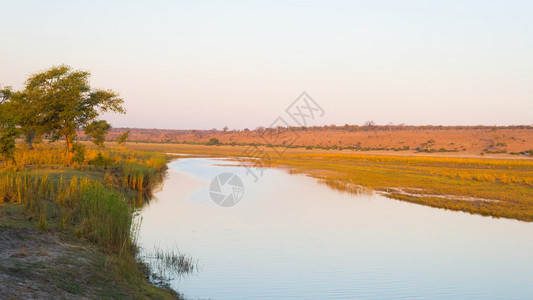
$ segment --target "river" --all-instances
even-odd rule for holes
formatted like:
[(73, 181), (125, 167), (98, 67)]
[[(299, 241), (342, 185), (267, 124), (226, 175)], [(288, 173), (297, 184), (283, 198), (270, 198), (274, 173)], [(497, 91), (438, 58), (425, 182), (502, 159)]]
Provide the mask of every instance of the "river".
[[(496, 219), (428, 207), (395, 200), (373, 193), (350, 194), (336, 191), (306, 175), (292, 175), (285, 169), (265, 169), (262, 175), (255, 169), (256, 178), (247, 172), (245, 168), (228, 159), (198, 158), (191, 157), (172, 161), (161, 189), (155, 192), (152, 200), (141, 209), (142, 222), (137, 236), (142, 249), (178, 249), (197, 260), (199, 267), (197, 272), (172, 280), (170, 285), (189, 299), (381, 299), (385, 298), (456, 299), (524, 299), (533, 297), (533, 224), (507, 219)], [(213, 178), (222, 173), (229, 173), (242, 180), (242, 198), (234, 206), (224, 207), (216, 204), (211, 197)], [(223, 188), (218, 194), (230, 191)]]

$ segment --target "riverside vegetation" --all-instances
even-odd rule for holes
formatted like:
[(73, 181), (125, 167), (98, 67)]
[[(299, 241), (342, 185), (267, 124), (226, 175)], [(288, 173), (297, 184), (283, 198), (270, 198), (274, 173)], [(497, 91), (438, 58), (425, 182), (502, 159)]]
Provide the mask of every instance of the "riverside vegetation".
[[(104, 148), (105, 133), (111, 128), (107, 122), (98, 119), (102, 112), (111, 111), (123, 113), (122, 99), (112, 91), (91, 89), (88, 83), (89, 72), (73, 71), (69, 66), (59, 66), (30, 76), (23, 91), (14, 91), (8, 87), (0, 90), (0, 295), (7, 298), (93, 298), (104, 299), (143, 298), (167, 299), (179, 298), (179, 294), (164, 286), (156, 287), (147, 281), (152, 271), (136, 259), (139, 251), (135, 243), (135, 229), (134, 218), (135, 208), (140, 205), (165, 172), (167, 160), (166, 154), (127, 150), (122, 146), (114, 149)], [(95, 145), (91, 146), (75, 141), (80, 130), (91, 136)], [(37, 145), (44, 137), (53, 142), (63, 138), (64, 142), (58, 142), (48, 145)], [(117, 140), (123, 144), (128, 138), (125, 134)], [(173, 262), (181, 257), (169, 252), (165, 257), (176, 257)], [(15, 140), (23, 137), (23, 145)]]
[[(174, 298), (178, 296), (172, 291), (151, 286), (146, 279), (149, 269), (135, 260), (138, 250), (135, 243), (134, 227), (132, 223), (134, 209), (143, 198), (143, 194), (159, 182), (159, 176), (165, 171), (167, 158), (164, 154), (143, 152), (120, 149), (89, 149), (83, 162), (67, 166), (63, 148), (38, 146), (35, 150), (21, 149), (17, 150), (18, 164), (0, 170), (0, 216), (0, 231), (38, 230), (42, 234), (55, 236), (63, 244), (73, 244), (90, 249), (73, 257), (89, 257), (88, 261), (102, 261), (101, 270), (93, 270), (94, 274), (85, 278), (80, 273), (77, 277), (72, 277), (63, 292), (76, 295), (93, 296), (99, 298), (144, 297), (157, 298)], [(21, 269), (28, 269), (29, 276), (39, 279), (43, 274), (29, 266)], [(0, 265), (0, 273), (12, 267), (4, 260)], [(46, 272), (54, 272), (57, 265), (46, 266)], [(47, 283), (53, 287), (57, 282)], [(74, 285), (76, 289), (68, 288)]]

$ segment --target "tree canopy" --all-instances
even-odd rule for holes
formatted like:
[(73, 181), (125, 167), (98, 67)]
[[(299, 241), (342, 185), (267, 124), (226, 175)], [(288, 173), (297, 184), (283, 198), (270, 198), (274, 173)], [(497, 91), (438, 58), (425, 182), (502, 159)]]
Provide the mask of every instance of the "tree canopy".
[(13, 94), (11, 87), (6, 87), (0, 90), (0, 158), (5, 161), (13, 161), (16, 147), (15, 146), (15, 140), (19, 133), (19, 132), (16, 126), (15, 114), (10, 113), (13, 105), (11, 101)]
[(130, 132), (132, 131), (128, 130), (127, 131), (120, 135), (117, 139), (117, 143), (119, 144), (123, 144), (128, 140)]
[(79, 130), (83, 130), (99, 146), (103, 146), (105, 135), (111, 127), (106, 121), (98, 119), (102, 113), (107, 112), (125, 113), (123, 106), (123, 100), (117, 93), (110, 90), (92, 89), (89, 82), (90, 72), (75, 70), (68, 66), (60, 65), (32, 75), (28, 78), (22, 91), (14, 91), (8, 87), (0, 90), (0, 123), (3, 135), (8, 133), (3, 129), (11, 128), (8, 136), (12, 137), (14, 133), (13, 126), (22, 133), (31, 148), (34, 139), (44, 135), (54, 142), (62, 138), (65, 140), (67, 161), (71, 163), (75, 147), (74, 141)]

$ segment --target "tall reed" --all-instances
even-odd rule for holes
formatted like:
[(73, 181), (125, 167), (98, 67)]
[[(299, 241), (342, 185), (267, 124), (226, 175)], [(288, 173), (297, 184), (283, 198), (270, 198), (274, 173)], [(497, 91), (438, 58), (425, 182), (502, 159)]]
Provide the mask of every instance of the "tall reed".
[(0, 173), (0, 201), (4, 203), (20, 203), (28, 210), (30, 219), (40, 216), (45, 210), (47, 201), (54, 198), (57, 192), (55, 187), (50, 181), (48, 175), (33, 175), (25, 173), (13, 172)]
[(46, 213), (47, 204), (55, 204), (59, 209), (59, 228), (63, 230), (67, 229), (71, 226), (78, 235), (112, 252), (120, 253), (131, 247), (130, 229), (132, 216), (130, 207), (125, 200), (123, 195), (106, 187), (98, 182), (92, 182), (85, 178), (78, 179), (74, 177), (67, 183), (62, 177), (56, 184), (46, 175), (34, 175), (22, 173), (9, 172), (0, 174), (0, 198), (2, 202), (15, 203), (21, 203), (28, 213), (30, 218), (38, 221), (38, 228), (43, 231), (47, 229), (49, 219)]
[(117, 166), (121, 173), (124, 185), (138, 191), (143, 191), (150, 188), (153, 180), (157, 174), (157, 170), (150, 166), (134, 162), (124, 162), (117, 164)]
[[(166, 167), (166, 154), (123, 150), (89, 148), (85, 159), (82, 165), (94, 164), (93, 170), (105, 172), (103, 183), (97, 182), (84, 177), (80, 178), (74, 176), (68, 171), (59, 177), (50, 178), (47, 174), (34, 175), (32, 169), (45, 165), (65, 164), (65, 157), (63, 148), (38, 146), (35, 150), (20, 149), (17, 154), (18, 163), (23, 166), (32, 165), (32, 168), (24, 168), (19, 172), (0, 168), (0, 203), (21, 203), (31, 219), (36, 219), (38, 228), (44, 232), (50, 226), (57, 226), (61, 230), (71, 231), (108, 251), (119, 254), (132, 249), (133, 242), (131, 236), (132, 208), (121, 189), (115, 189), (120, 183), (143, 194), (148, 193)], [(48, 206), (53, 206), (54, 215), (47, 215)]]
[(81, 187), (81, 191), (78, 206), (78, 223), (76, 232), (86, 238), (90, 241), (106, 249), (120, 254), (131, 248), (131, 240), (130, 231), (132, 219), (131, 210), (125, 201), (122, 195), (98, 183), (88, 183)]

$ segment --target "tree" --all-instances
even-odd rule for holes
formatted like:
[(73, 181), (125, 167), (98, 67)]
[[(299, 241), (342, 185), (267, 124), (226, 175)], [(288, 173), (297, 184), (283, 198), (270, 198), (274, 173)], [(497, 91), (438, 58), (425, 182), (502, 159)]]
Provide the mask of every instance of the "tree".
[(16, 148), (15, 144), (15, 140), (19, 133), (15, 126), (12, 124), (4, 124), (2, 128), (0, 135), (0, 156), (5, 162), (10, 161), (15, 162), (15, 152)]
[(43, 116), (42, 112), (35, 110), (37, 103), (23, 91), (18, 92), (14, 92), (11, 97), (12, 112), (15, 122), (20, 129), (25, 141), (28, 145), (29, 149), (33, 151), (33, 144), (41, 140), (46, 130), (44, 122), (42, 118)]
[(434, 146), (435, 142), (433, 139), (431, 139), (426, 142), (421, 144), (421, 147), (425, 149), (425, 151), (430, 152), (432, 151), (432, 147)]
[(103, 147), (103, 145), (105, 141), (105, 136), (109, 131), (111, 129), (111, 125), (104, 120), (100, 120), (98, 121), (94, 121), (85, 126), (84, 131), (86, 135), (90, 136), (93, 140), (94, 144), (95, 144), (99, 147)]
[(43, 72), (31, 75), (26, 82), (25, 95), (34, 102), (33, 109), (34, 113), (40, 114), (47, 133), (50, 137), (51, 141), (55, 141), (63, 137), (65, 139), (66, 147), (67, 162), (72, 163), (74, 140), (77, 135), (77, 130), (93, 126), (102, 129), (103, 123), (96, 123), (100, 125), (89, 125), (101, 121), (97, 120), (101, 113), (110, 111), (124, 114), (126, 110), (122, 107), (123, 101), (118, 94), (110, 90), (91, 89), (89, 82), (90, 72), (75, 70), (68, 66), (62, 65), (53, 67)]
[(207, 145), (216, 145), (220, 144), (220, 143), (219, 139), (215, 138), (211, 138), (207, 143)]
[(11, 87), (9, 86), (7, 86), (2, 89), (0, 89), (0, 105), (1, 105), (8, 102), (12, 96), (13, 92)]
[(32, 151), (34, 141), (40, 139), (44, 133), (44, 127), (43, 127), (40, 113), (34, 109), (35, 103), (22, 91), (13, 91), (10, 86), (0, 90), (0, 103), (4, 104), (4, 115), (9, 114), (10, 122), (15, 125), (24, 136), (24, 139)]
[(365, 122), (363, 126), (365, 128), (368, 130), (374, 130), (376, 126), (375, 122), (372, 120)]
[(15, 140), (18, 136), (19, 132), (16, 127), (15, 120), (13, 117), (11, 98), (13, 93), (10, 87), (3, 88), (5, 89), (0, 89), (0, 157), (4, 162), (10, 161), (14, 162), (15, 156), (14, 156), (16, 148), (15, 144)]
[(120, 135), (117, 139), (117, 143), (119, 144), (123, 144), (128, 140), (130, 132), (132, 131), (128, 130), (126, 132)]
[(229, 129), (229, 127), (228, 126), (224, 126), (223, 131), (223, 132), (227, 132)]

